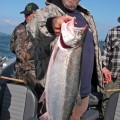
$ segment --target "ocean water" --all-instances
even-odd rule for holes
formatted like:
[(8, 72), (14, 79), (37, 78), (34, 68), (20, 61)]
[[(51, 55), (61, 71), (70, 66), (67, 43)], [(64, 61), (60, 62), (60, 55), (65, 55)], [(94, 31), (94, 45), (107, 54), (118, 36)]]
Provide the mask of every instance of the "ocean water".
[(100, 47), (101, 51), (102, 51), (104, 43), (104, 41), (99, 41), (100, 45)]
[[(10, 40), (11, 36), (9, 35), (4, 35), (0, 34), (0, 57), (6, 57), (11, 58), (15, 56), (10, 50)], [(100, 42), (100, 45), (101, 51), (104, 43), (104, 41), (98, 41)]]
[(6, 57), (11, 58), (15, 56), (10, 50), (10, 40), (11, 36), (9, 35), (4, 35), (0, 34), (0, 57), (3, 57), (1, 58)]

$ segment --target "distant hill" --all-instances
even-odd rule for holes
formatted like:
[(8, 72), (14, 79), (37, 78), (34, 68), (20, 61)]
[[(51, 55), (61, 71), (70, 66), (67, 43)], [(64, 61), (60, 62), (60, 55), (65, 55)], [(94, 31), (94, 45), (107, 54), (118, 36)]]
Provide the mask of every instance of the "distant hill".
[(4, 33), (0, 32), (0, 36), (11, 36), (8, 34)]

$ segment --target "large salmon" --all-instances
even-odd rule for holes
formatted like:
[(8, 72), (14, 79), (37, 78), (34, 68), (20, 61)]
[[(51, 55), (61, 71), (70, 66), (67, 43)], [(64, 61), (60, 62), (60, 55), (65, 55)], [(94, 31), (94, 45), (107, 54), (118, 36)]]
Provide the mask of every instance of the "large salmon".
[(50, 120), (69, 120), (77, 95), (78, 90), (80, 83), (80, 72), (81, 64), (80, 66), (81, 60), (82, 50), (84, 43), (85, 36), (87, 31), (87, 25), (83, 27), (79, 28), (74, 27), (74, 19), (67, 23), (63, 23), (61, 29), (61, 34), (53, 50), (50, 60), (47, 73), (46, 83), (45, 90), (46, 98), (46, 102), (47, 110), (49, 117)]

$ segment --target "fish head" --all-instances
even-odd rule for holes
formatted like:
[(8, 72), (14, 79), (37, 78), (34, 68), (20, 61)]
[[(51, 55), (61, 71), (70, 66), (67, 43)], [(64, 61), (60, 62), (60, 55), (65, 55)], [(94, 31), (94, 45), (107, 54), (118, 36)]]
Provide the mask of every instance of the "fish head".
[(84, 38), (85, 38), (88, 26), (89, 25), (86, 25), (82, 27), (76, 27), (74, 26), (75, 20), (75, 18), (73, 18), (73, 19), (66, 23), (63, 23), (61, 29), (61, 35), (65, 44), (70, 47), (76, 47), (80, 44), (79, 43), (83, 42), (84, 44)]
[(88, 30), (88, 25), (86, 24), (85, 26), (81, 27), (77, 28), (79, 27), (74, 27), (75, 39), (75, 43), (74, 41), (75, 46), (80, 46), (84, 44), (86, 35)]

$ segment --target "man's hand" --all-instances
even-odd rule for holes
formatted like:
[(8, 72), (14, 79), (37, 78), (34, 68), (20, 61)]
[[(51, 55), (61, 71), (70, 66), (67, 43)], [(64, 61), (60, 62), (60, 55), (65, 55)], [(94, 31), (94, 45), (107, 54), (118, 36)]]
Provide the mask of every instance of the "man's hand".
[(111, 74), (109, 70), (105, 67), (102, 69), (104, 76), (104, 83), (109, 83), (111, 80)]
[(66, 15), (58, 17), (57, 17), (53, 19), (52, 23), (53, 29), (56, 35), (58, 36), (59, 35), (61, 31), (61, 27), (62, 23), (64, 23), (65, 21), (65, 23), (71, 20), (72, 18), (73, 20), (73, 17)]

